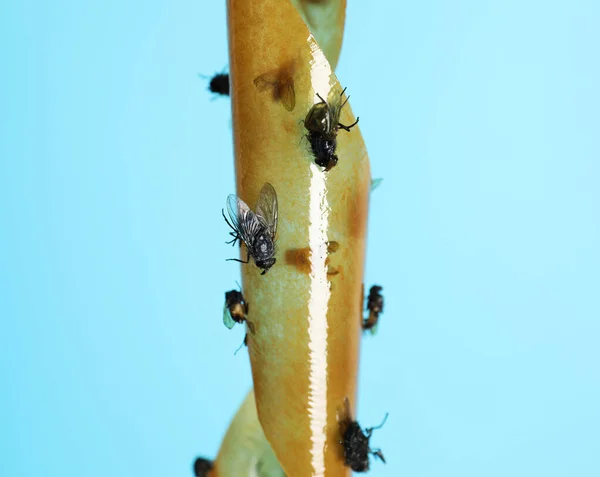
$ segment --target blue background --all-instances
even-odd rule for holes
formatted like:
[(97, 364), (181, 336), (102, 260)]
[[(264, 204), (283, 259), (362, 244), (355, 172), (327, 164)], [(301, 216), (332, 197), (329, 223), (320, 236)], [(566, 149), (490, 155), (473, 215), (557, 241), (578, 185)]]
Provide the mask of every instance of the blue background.
[[(376, 425), (389, 410), (389, 422), (373, 436), (372, 444), (383, 449), (389, 464), (373, 463), (373, 476), (600, 476), (600, 382), (598, 378), (600, 315), (599, 164), (599, 7), (592, 1), (438, 1), (380, 3), (349, 1), (346, 35), (337, 75), (349, 90), (371, 156), (373, 176), (385, 179), (372, 198), (366, 284), (383, 284), (387, 307), (377, 336), (363, 340), (358, 419), (365, 425)], [(220, 209), (234, 186), (229, 100), (212, 98), (198, 73), (210, 75), (228, 64), (224, 2), (184, 1), (18, 1), (3, 1), (0, 7), (0, 207), (0, 476), (190, 476), (195, 455), (214, 456), (231, 417), (252, 383), (246, 354), (232, 355), (244, 336), (241, 327), (229, 332), (221, 322), (223, 291), (235, 287), (238, 265), (223, 262), (230, 254)]]

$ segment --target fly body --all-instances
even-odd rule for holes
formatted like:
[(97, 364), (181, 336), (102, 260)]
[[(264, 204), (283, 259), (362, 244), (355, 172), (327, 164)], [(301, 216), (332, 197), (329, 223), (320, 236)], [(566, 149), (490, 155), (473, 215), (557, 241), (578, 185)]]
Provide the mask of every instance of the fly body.
[(383, 287), (376, 285), (371, 287), (367, 301), (366, 309), (369, 311), (369, 315), (367, 319), (363, 321), (363, 330), (370, 330), (373, 335), (378, 324), (380, 314), (383, 313), (384, 303), (384, 299), (381, 293)]
[(348, 126), (344, 125), (339, 122), (341, 111), (347, 102), (349, 98), (346, 98), (342, 103), (342, 97), (345, 91), (345, 88), (339, 96), (335, 96), (331, 101), (325, 101), (318, 93), (317, 96), (321, 100), (310, 109), (304, 121), (304, 125), (308, 132), (306, 136), (311, 146), (312, 152), (315, 158), (315, 163), (328, 171), (336, 165), (338, 161), (338, 157), (335, 153), (337, 145), (337, 132), (341, 128), (349, 132), (358, 122), (359, 118), (352, 124)]
[(275, 238), (277, 229), (278, 213), (277, 193), (270, 183), (266, 183), (261, 190), (255, 211), (251, 210), (249, 206), (241, 199), (233, 195), (228, 196), (227, 205), (229, 220), (223, 215), (226, 221), (233, 231), (229, 233), (234, 237), (229, 243), (235, 244), (238, 240), (246, 245), (247, 251), (247, 261), (236, 259), (227, 259), (248, 264), (251, 256), (256, 264), (262, 271), (263, 276), (276, 262), (276, 253)]
[(213, 76), (210, 81), (209, 86), (209, 90), (214, 93), (220, 95), (229, 96), (230, 94), (229, 74), (225, 73), (218, 73)]
[(356, 472), (366, 472), (370, 469), (369, 454), (371, 454), (385, 463), (385, 459), (380, 449), (370, 449), (370, 440), (373, 430), (381, 428), (384, 424), (388, 416), (387, 413), (381, 425), (371, 428), (367, 428), (363, 431), (358, 422), (353, 419), (350, 414), (349, 401), (347, 397), (344, 402), (344, 413), (340, 423), (340, 433), (342, 438), (341, 442), (344, 452), (344, 460), (346, 465)]

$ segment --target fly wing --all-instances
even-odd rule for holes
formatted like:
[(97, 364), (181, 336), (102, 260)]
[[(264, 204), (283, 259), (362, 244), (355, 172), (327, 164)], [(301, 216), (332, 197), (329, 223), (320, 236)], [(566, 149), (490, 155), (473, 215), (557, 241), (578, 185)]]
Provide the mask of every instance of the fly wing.
[(327, 103), (329, 115), (328, 131), (330, 132), (337, 131), (338, 125), (340, 120), (341, 112), (343, 108), (349, 100), (349, 96), (344, 97), (345, 88), (340, 95), (337, 92), (338, 90), (334, 88), (330, 92)]
[(308, 113), (304, 121), (304, 125), (307, 130), (311, 132), (321, 133), (329, 131), (329, 108), (327, 103), (321, 100), (321, 102), (314, 104)]
[(283, 105), (287, 111), (291, 111), (294, 109), (296, 101), (295, 94), (294, 82), (292, 78), (288, 78), (284, 83), (280, 85), (279, 90), (280, 100)]
[(259, 92), (263, 92), (270, 88), (274, 87), (274, 81), (270, 78), (266, 78), (267, 75), (261, 75), (263, 76), (258, 76), (253, 82), (255, 86)]
[(226, 205), (229, 217), (232, 225), (236, 232), (240, 233), (240, 229), (238, 211), (238, 200), (236, 196), (231, 193), (227, 198)]
[(247, 246), (250, 246), (253, 240), (252, 227), (248, 227), (254, 222), (257, 222), (255, 215), (244, 201), (232, 194), (227, 197), (227, 208), (230, 219), (233, 226), (240, 237), (244, 241)]
[(263, 187), (260, 193), (256, 209), (256, 212), (259, 217), (263, 219), (267, 226), (269, 232), (272, 238), (276, 236), (278, 217), (278, 204), (276, 191), (272, 185), (267, 182)]
[(329, 109), (329, 114), (328, 121), (329, 119), (328, 128), (329, 132), (337, 131), (338, 126), (340, 119), (342, 107), (341, 98), (336, 98), (330, 103), (328, 103)]
[(352, 420), (350, 409), (350, 405), (348, 397), (345, 397), (342, 407), (338, 407), (337, 412), (338, 428), (339, 426), (340, 437), (344, 438), (343, 437), (349, 425)]
[(223, 314), (223, 322), (225, 326), (229, 329), (233, 328), (235, 324), (235, 322), (232, 317), (226, 302), (224, 307)]
[(371, 185), (370, 190), (371, 192), (375, 190), (381, 184), (383, 180), (383, 178), (377, 178), (371, 180)]

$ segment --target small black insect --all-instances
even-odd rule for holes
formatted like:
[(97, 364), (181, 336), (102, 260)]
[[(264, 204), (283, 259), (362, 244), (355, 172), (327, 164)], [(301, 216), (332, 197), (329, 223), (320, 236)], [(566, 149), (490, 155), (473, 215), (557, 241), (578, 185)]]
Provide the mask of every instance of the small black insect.
[(364, 330), (370, 330), (372, 334), (374, 334), (379, 320), (379, 315), (383, 313), (384, 303), (384, 299), (380, 292), (381, 292), (383, 288), (377, 285), (371, 287), (367, 301), (366, 310), (370, 311), (367, 319), (365, 319), (362, 326)]
[(209, 471), (214, 468), (213, 462), (207, 459), (199, 457), (195, 461), (193, 465), (193, 469), (195, 477), (206, 477)]
[(214, 93), (222, 95), (229, 96), (230, 92), (229, 73), (216, 73), (211, 79), (209, 85), (209, 90)]
[(223, 314), (223, 322), (228, 329), (232, 329), (235, 323), (241, 323), (246, 322), (251, 332), (254, 333), (254, 325), (247, 320), (247, 314), (250, 306), (246, 302), (241, 291), (232, 290), (225, 293), (225, 302)]
[(363, 431), (357, 421), (352, 419), (350, 411), (349, 401), (347, 397), (344, 402), (344, 416), (340, 421), (340, 433), (342, 437), (341, 443), (343, 447), (345, 464), (356, 472), (367, 472), (369, 469), (369, 453), (380, 459), (385, 463), (385, 459), (380, 449), (370, 449), (369, 442), (373, 431), (382, 427), (387, 419), (388, 415), (387, 413), (383, 421), (379, 426), (368, 428)]
[(312, 151), (315, 157), (315, 163), (328, 171), (337, 164), (338, 158), (335, 152), (337, 145), (337, 134), (340, 127), (348, 132), (358, 123), (359, 118), (352, 124), (348, 126), (339, 123), (340, 114), (342, 109), (348, 101), (349, 97), (347, 97), (342, 104), (341, 99), (346, 89), (344, 89), (338, 98), (336, 95), (331, 101), (327, 102), (318, 94), (317, 95), (321, 101), (312, 107), (304, 120), (304, 125), (308, 132), (306, 136), (310, 143)]
[(243, 263), (249, 263), (250, 257), (254, 259), (256, 266), (263, 270), (261, 274), (264, 275), (276, 262), (275, 256), (276, 252), (275, 239), (277, 229), (278, 213), (278, 205), (276, 191), (270, 183), (265, 183), (260, 193), (255, 212), (253, 212), (245, 202), (234, 195), (229, 195), (227, 199), (227, 205), (229, 221), (222, 210), (226, 223), (234, 230), (229, 234), (234, 237), (229, 243), (235, 244), (237, 240), (243, 241), (247, 249), (247, 260), (231, 259), (227, 260)]

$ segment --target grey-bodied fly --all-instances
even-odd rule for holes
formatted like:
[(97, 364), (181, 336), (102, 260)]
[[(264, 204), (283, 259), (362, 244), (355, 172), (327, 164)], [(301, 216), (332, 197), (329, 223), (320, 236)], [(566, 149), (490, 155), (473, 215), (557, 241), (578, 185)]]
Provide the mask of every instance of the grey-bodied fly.
[(235, 244), (238, 240), (246, 245), (247, 251), (247, 261), (236, 259), (227, 259), (231, 261), (237, 261), (241, 263), (249, 263), (251, 256), (258, 268), (263, 269), (262, 276), (277, 262), (275, 257), (276, 251), (275, 240), (278, 218), (278, 205), (276, 191), (270, 183), (265, 183), (260, 193), (255, 212), (241, 199), (232, 194), (227, 199), (228, 220), (223, 211), (223, 217), (232, 230), (230, 234), (233, 238), (229, 243)]

